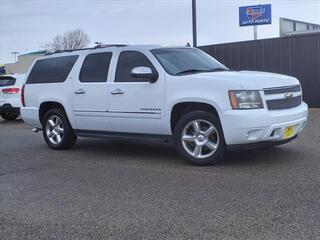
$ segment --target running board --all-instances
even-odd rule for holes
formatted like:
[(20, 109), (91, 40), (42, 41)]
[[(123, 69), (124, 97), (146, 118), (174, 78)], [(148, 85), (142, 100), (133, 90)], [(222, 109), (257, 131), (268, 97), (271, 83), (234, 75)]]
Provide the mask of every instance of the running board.
[(167, 142), (172, 142), (172, 137), (171, 135), (151, 134), (131, 133), (113, 132), (104, 131), (84, 130), (74, 130), (74, 131), (78, 136), (82, 137), (103, 138), (120, 140), (135, 141), (139, 141), (146, 142), (144, 141), (160, 142), (164, 142), (169, 143)]

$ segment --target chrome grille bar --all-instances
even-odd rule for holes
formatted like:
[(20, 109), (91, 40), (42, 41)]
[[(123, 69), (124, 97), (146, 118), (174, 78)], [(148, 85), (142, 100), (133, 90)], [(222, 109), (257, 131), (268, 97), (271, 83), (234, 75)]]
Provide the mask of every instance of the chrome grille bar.
[(266, 101), (268, 109), (271, 110), (280, 110), (287, 109), (299, 106), (300, 105), (302, 101), (302, 97), (300, 96), (295, 96), (297, 97), (289, 98), (280, 99), (268, 100)]
[(273, 88), (269, 88), (263, 89), (265, 95), (278, 94), (290, 92), (300, 92), (301, 90), (301, 89), (300, 85), (296, 85), (292, 86), (282, 87)]

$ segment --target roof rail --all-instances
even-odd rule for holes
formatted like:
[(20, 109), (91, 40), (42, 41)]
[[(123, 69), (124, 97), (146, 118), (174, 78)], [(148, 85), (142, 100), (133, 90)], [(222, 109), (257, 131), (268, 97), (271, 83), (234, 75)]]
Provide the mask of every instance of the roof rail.
[(128, 45), (124, 44), (100, 44), (102, 45), (98, 45), (93, 48), (95, 49), (100, 48), (115, 47), (124, 47)]
[(128, 45), (122, 44), (101, 44), (103, 45), (98, 45), (94, 47), (88, 48), (75, 49), (65, 50), (58, 50), (54, 52), (50, 52), (45, 54), (46, 55), (51, 55), (61, 53), (67, 52), (71, 52), (85, 50), (92, 50), (101, 48), (116, 47), (124, 47)]

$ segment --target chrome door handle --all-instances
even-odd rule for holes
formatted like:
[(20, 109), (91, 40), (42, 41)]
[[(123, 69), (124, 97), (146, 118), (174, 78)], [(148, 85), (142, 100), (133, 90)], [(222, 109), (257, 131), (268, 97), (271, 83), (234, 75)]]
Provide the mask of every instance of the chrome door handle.
[(119, 88), (117, 88), (113, 90), (112, 89), (111, 94), (115, 95), (120, 94), (124, 94), (124, 91)]
[(73, 93), (78, 94), (84, 94), (87, 92), (81, 88), (77, 90)]

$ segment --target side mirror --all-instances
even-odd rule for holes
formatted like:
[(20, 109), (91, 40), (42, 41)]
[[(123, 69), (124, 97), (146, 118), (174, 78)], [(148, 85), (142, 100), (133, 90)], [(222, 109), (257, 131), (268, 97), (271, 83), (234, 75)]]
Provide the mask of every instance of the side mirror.
[(148, 80), (151, 83), (157, 82), (156, 81), (158, 77), (158, 74), (153, 72), (151, 68), (147, 67), (140, 66), (142, 67), (137, 67), (133, 68), (131, 72), (131, 76), (134, 78), (140, 78)]

